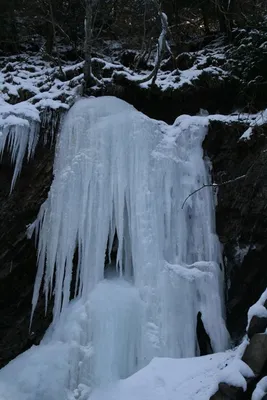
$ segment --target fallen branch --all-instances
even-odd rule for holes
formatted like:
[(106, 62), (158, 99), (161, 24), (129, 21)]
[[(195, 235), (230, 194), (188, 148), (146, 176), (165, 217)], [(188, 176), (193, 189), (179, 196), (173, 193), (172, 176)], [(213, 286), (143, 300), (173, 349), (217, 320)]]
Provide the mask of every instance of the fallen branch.
[(230, 180), (217, 184), (216, 183), (210, 184), (205, 184), (201, 187), (195, 190), (187, 196), (183, 203), (181, 208), (183, 209), (184, 206), (187, 200), (196, 193), (203, 189), (203, 188), (208, 187), (218, 187), (223, 186), (228, 184), (233, 183), (239, 180), (243, 179), (248, 175), (246, 174), (241, 176), (240, 176), (236, 178)]

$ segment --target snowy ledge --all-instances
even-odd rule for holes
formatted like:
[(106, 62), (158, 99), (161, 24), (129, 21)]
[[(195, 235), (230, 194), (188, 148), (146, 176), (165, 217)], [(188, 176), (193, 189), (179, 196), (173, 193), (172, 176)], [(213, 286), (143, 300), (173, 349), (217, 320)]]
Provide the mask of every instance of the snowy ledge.
[[(80, 94), (83, 75), (83, 62), (65, 65), (62, 69), (64, 77), (57, 67), (37, 56), (29, 56), (25, 54), (18, 56), (13, 56), (6, 59), (0, 59), (0, 63), (3, 67), (0, 71), (0, 155), (3, 155), (4, 148), (11, 154), (11, 163), (15, 165), (11, 189), (13, 189), (20, 172), (26, 154), (28, 160), (33, 157), (41, 129), (49, 127), (53, 138), (55, 127), (53, 123), (54, 116), (68, 110), (70, 106)], [(165, 91), (185, 88), (193, 85), (202, 77), (208, 75), (220, 80), (227, 78), (227, 74), (218, 65), (210, 66), (207, 62), (209, 55), (201, 51), (196, 53), (193, 65), (184, 70), (164, 71), (159, 71), (156, 83), (158, 90)], [(122, 77), (133, 83), (145, 76), (146, 72), (135, 73), (129, 69), (118, 63), (111, 62), (93, 57), (92, 61), (95, 72), (103, 85), (113, 85), (115, 77)], [(240, 122), (246, 124), (248, 128), (239, 140), (248, 140), (251, 136), (254, 127), (263, 124), (267, 121), (267, 111), (252, 115), (243, 113), (228, 115), (211, 115), (200, 109), (200, 116), (207, 117), (207, 121), (221, 121), (225, 123)], [(140, 85), (140, 88), (149, 90), (150, 81)], [(224, 54), (212, 54), (220, 60)], [(92, 93), (99, 91), (98, 87), (92, 88)]]
[[(39, 138), (39, 133), (43, 131), (49, 131), (52, 138), (53, 137), (57, 122), (57, 116), (68, 110), (70, 105), (74, 100), (77, 93), (82, 76), (75, 76), (64, 82), (60, 81), (57, 77), (58, 71), (57, 67), (52, 67), (50, 63), (44, 61), (39, 57), (30, 57), (26, 55), (21, 55), (8, 58), (8, 62), (3, 62), (4, 67), (0, 70), (0, 157), (2, 157), (5, 150), (10, 154), (11, 162), (14, 166), (14, 171), (11, 186), (12, 192), (22, 167), (23, 161), (26, 155), (27, 161), (34, 156), (35, 151)], [(79, 66), (75, 65), (71, 67), (75, 70)], [(48, 137), (43, 137), (45, 143)], [(1, 59), (0, 64), (4, 61)]]

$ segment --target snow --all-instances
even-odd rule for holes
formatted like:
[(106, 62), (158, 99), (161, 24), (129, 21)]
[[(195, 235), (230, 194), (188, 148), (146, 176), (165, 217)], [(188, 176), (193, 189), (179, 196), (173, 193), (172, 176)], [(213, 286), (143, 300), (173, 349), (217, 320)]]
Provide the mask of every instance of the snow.
[(226, 383), (232, 386), (239, 387), (241, 387), (245, 392), (247, 388), (247, 386), (246, 378), (253, 378), (254, 374), (250, 367), (244, 362), (240, 359), (236, 358), (233, 362), (221, 371), (218, 377), (220, 382)]
[(250, 139), (253, 132), (252, 127), (249, 127), (242, 135), (240, 138), (240, 140), (246, 140)]
[(76, 389), (74, 382), (70, 383), (70, 372), (72, 368), (73, 355), (77, 353), (76, 343), (65, 343), (60, 340), (33, 347), (18, 357), (0, 371), (0, 396), (1, 400), (92, 400), (173, 400), (208, 400), (214, 389), (214, 385), (222, 368), (233, 360), (234, 352), (219, 353), (209, 356), (187, 359), (155, 358), (147, 366), (128, 378), (92, 390), (91, 386), (84, 383), (78, 383)]
[(251, 400), (262, 400), (262, 399), (267, 393), (267, 377), (265, 376), (259, 381), (252, 395)]
[[(216, 65), (209, 65), (208, 60), (213, 59), (216, 64), (216, 60), (221, 60), (225, 59), (224, 54), (217, 48), (215, 49), (211, 47), (209, 49), (197, 51), (193, 55), (194, 59), (193, 66), (185, 70), (176, 69), (172, 71), (163, 71), (159, 70), (156, 78), (155, 83), (162, 91), (181, 89), (190, 85), (198, 84), (198, 80), (202, 75), (216, 76), (216, 79), (223, 80), (229, 73)], [(116, 74), (123, 76), (129, 81), (136, 82), (147, 77), (147, 71), (134, 72), (129, 69), (124, 67), (121, 71), (117, 72)], [(152, 81), (152, 77), (148, 82), (140, 83), (140, 87), (148, 89)], [(158, 46), (160, 49), (162, 44), (161, 42), (164, 37), (164, 30), (159, 39), (160, 44)], [(157, 56), (154, 65), (157, 62)], [(167, 42), (167, 50), (169, 50)]]
[(39, 108), (40, 109), (46, 108), (50, 108), (56, 110), (60, 108), (67, 109), (70, 107), (68, 105), (63, 103), (58, 100), (48, 99), (50, 98), (45, 98), (43, 99), (42, 99), (36, 103), (35, 102), (35, 106)]
[(239, 140), (242, 141), (242, 140), (246, 141), (251, 139), (251, 137), (253, 134), (253, 128), (257, 126), (262, 126), (260, 125), (266, 124), (267, 120), (267, 109), (265, 110), (253, 115), (251, 115), (249, 119), (250, 119), (249, 123), (250, 125), (248, 129), (242, 134)]
[(208, 400), (211, 394), (214, 383), (222, 368), (232, 359), (233, 353), (216, 353), (218, 354), (203, 357), (184, 359), (158, 358), (153, 359), (149, 365), (132, 376), (118, 383), (111, 387), (95, 390), (91, 395), (90, 399), (95, 400), (136, 400), (178, 400)]
[(263, 293), (258, 301), (252, 306), (250, 308), (248, 311), (248, 319), (247, 330), (248, 330), (250, 322), (254, 315), (255, 316), (265, 318), (267, 318), (267, 310), (264, 305), (267, 299), (267, 288)]
[[(165, 91), (170, 89), (175, 90), (181, 88), (185, 85), (191, 85), (195, 84), (197, 80), (202, 74), (206, 74), (215, 75), (225, 76), (225, 72), (221, 69), (217, 67), (208, 67), (201, 69), (198, 68), (198, 65), (194, 65), (192, 68), (185, 70), (175, 70), (171, 72), (169, 71), (159, 71), (155, 83), (161, 90)], [(125, 68), (122, 72), (116, 73), (127, 78), (128, 80), (133, 82), (141, 80), (146, 77), (147, 74), (145, 72), (137, 73), (133, 73)], [(148, 88), (151, 83), (152, 79), (144, 83), (140, 83), (140, 87), (144, 88)]]
[(252, 250), (256, 247), (249, 245), (243, 245), (242, 247), (240, 246), (238, 241), (237, 240), (237, 244), (235, 248), (235, 256), (234, 254), (235, 259), (240, 265), (242, 264), (244, 259), (250, 250)]

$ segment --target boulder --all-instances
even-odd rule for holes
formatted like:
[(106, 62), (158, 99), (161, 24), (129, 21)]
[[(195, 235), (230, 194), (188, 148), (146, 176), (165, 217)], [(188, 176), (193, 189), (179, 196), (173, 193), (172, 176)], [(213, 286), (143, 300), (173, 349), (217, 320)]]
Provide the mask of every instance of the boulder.
[(261, 372), (267, 360), (267, 334), (257, 333), (251, 339), (249, 344), (246, 348), (242, 358), (242, 362), (243, 361), (251, 368), (255, 375), (259, 375)]
[(254, 315), (251, 320), (247, 331), (248, 337), (251, 339), (255, 334), (260, 333), (264, 333), (267, 327), (267, 318), (265, 317), (261, 317)]

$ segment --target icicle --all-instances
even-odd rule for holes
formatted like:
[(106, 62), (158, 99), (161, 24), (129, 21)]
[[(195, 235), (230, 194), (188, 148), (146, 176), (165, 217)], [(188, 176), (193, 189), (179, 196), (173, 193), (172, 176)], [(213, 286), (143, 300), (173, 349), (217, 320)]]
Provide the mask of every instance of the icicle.
[[(0, 118), (0, 157), (2, 157), (5, 149), (10, 153), (11, 161), (14, 166), (14, 170), (10, 192), (12, 192), (18, 177), (21, 171), (23, 161), (26, 155), (28, 160), (33, 157), (38, 140), (40, 124), (37, 110), (33, 114), (31, 107), (26, 108), (26, 116), (17, 112), (16, 115), (8, 113), (4, 113)], [(14, 110), (12, 109), (13, 113), (17, 110), (14, 105)], [(29, 111), (34, 115), (29, 116)]]

